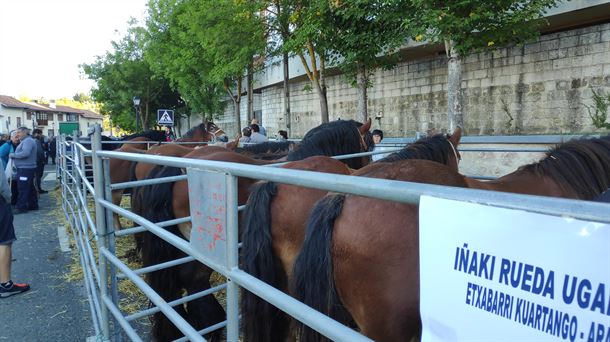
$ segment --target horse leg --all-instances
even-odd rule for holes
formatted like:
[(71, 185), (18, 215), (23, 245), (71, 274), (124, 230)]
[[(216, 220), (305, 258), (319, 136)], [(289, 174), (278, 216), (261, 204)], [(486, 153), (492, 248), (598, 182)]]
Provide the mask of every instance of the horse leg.
[[(122, 200), (123, 190), (121, 189), (119, 190), (113, 190), (112, 193), (112, 203), (118, 206), (120, 206)], [(113, 219), (115, 230), (120, 230), (122, 227), (119, 219), (119, 215), (118, 214), (113, 212)]]
[[(218, 302), (213, 294), (212, 294), (190, 301), (186, 304), (187, 320), (196, 330), (200, 330), (224, 321), (226, 318), (225, 310)], [(180, 272), (181, 281), (188, 295), (191, 295), (211, 288), (210, 280), (213, 270), (202, 264), (196, 261), (182, 265)], [(223, 334), (223, 329), (219, 329), (205, 336), (206, 340), (211, 341), (221, 341)]]

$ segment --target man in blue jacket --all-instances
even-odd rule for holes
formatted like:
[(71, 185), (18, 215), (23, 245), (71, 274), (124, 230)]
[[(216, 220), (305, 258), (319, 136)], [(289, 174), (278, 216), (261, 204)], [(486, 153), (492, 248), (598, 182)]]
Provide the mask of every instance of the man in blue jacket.
[(37, 192), (34, 186), (34, 180), (36, 176), (37, 162), (37, 142), (30, 136), (28, 127), (22, 127), (17, 130), (17, 134), (21, 142), (14, 153), (9, 154), (9, 157), (13, 159), (13, 162), (17, 169), (18, 195), (15, 214), (25, 213), (29, 210), (38, 210), (38, 203)]

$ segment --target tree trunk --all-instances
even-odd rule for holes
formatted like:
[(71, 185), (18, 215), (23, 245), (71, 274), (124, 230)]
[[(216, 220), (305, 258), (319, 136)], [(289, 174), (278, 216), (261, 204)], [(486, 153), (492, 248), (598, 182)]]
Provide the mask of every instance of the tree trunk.
[(247, 77), (247, 102), (248, 100), (247, 107), (247, 123), (249, 124), (253, 118), (254, 117), (253, 100), (253, 68), (252, 63), (248, 66)]
[(320, 105), (321, 122), (324, 123), (328, 123), (329, 121), (328, 104), (327, 105), (326, 89), (319, 84), (318, 82), (314, 82), (315, 89), (319, 99)]
[(445, 44), (449, 46), (448, 51), (449, 60), (448, 61), (448, 85), (447, 89), (448, 117), (448, 132), (453, 132), (457, 126), (463, 127), (462, 103), (461, 80), (461, 58), (457, 53), (453, 47), (453, 43), (451, 42)]
[(291, 128), (291, 121), (290, 100), (290, 96), (289, 73), (289, 57), (287, 52), (283, 52), (283, 74), (284, 78), (283, 82), (284, 92), (284, 111), (285, 109), (284, 118), (287, 132), (289, 137), (293, 136), (292, 135)]
[(143, 131), (145, 131), (148, 129), (148, 125), (149, 107), (149, 101), (145, 102), (145, 108), (144, 115), (141, 114), (143, 113), (140, 113), (141, 126)]
[(364, 123), (368, 119), (367, 98), (367, 92), (368, 80), (366, 68), (364, 64), (358, 62), (357, 81), (357, 97), (358, 95), (357, 104), (357, 117), (359, 121)]
[(297, 53), (304, 67), (309, 80), (313, 83), (315, 91), (319, 98), (320, 106), (321, 123), (327, 123), (329, 120), (328, 106), (326, 88), (324, 79), (325, 69), (325, 64), (324, 57), (320, 54), (320, 68), (318, 71), (316, 60), (316, 55), (313, 44), (309, 42), (306, 45), (306, 49), (308, 53), (311, 64), (311, 69), (302, 51)]
[(241, 112), (240, 114), (241, 108), (240, 109), (241, 99), (242, 77), (238, 77), (237, 84), (237, 91), (235, 95), (234, 103), (235, 105), (235, 116), (237, 133), (241, 133)]

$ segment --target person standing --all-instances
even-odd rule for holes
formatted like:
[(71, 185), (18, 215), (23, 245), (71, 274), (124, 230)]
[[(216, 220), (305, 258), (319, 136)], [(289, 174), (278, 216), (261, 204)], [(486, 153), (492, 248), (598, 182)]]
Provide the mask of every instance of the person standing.
[(2, 169), (3, 171), (6, 167), (8, 163), (9, 158), (9, 154), (14, 152), (19, 143), (19, 140), (17, 136), (17, 131), (12, 131), (10, 134), (10, 140), (1, 146), (0, 147), (0, 159), (2, 162)]
[(42, 189), (41, 185), (42, 177), (44, 173), (44, 166), (46, 163), (44, 148), (42, 130), (38, 129), (34, 129), (33, 133), (33, 137), (36, 143), (36, 170), (35, 187), (40, 195), (49, 192)]
[(256, 124), (252, 124), (250, 127), (252, 131), (252, 133), (250, 137), (250, 142), (253, 143), (258, 143), (267, 142), (268, 138), (264, 135), (260, 134), (260, 127)]
[[(0, 147), (0, 159), (3, 165), (3, 170), (5, 170), (9, 159), (9, 155), (15, 151), (20, 142), (16, 130), (11, 132), (10, 137), (10, 141)], [(18, 197), (17, 176), (16, 172), (14, 172), (10, 181), (11, 197), (10, 201), (12, 206), (16, 205)], [(16, 169), (16, 168), (13, 164), (13, 168)]]
[(250, 143), (251, 141), (251, 137), (252, 131), (250, 127), (244, 127), (242, 130), (242, 134), (240, 138), (239, 139), (239, 143), (241, 147), (243, 147), (245, 143)]
[(288, 141), (288, 135), (287, 131), (283, 130), (279, 130), (278, 133), (277, 140), (280, 141)]
[(12, 245), (16, 239), (13, 222), (13, 217), (9, 203), (11, 199), (10, 192), (8, 188), (8, 183), (4, 172), (0, 172), (0, 299), (28, 291), (31, 287), (27, 284), (20, 284), (16, 283), (11, 280)]
[(12, 158), (17, 169), (18, 195), (15, 214), (25, 213), (29, 210), (38, 210), (38, 200), (36, 190), (34, 186), (34, 178), (36, 177), (37, 159), (37, 146), (36, 141), (30, 136), (28, 127), (22, 127), (17, 130), (20, 143), (14, 153), (9, 154), (9, 157)]
[(56, 153), (57, 145), (57, 141), (56, 136), (53, 136), (49, 143), (49, 155), (51, 159), (53, 165), (55, 165)]
[(170, 126), (165, 126), (165, 140), (166, 142), (170, 142), (175, 140), (175, 137)]
[[(372, 135), (375, 146), (373, 152), (378, 152), (383, 151), (389, 149), (386, 147), (378, 146), (378, 145), (383, 139), (383, 133), (380, 129), (376, 129), (372, 131)], [(383, 158), (387, 156), (389, 154), (385, 153), (387, 154), (375, 154), (370, 157), (372, 157), (372, 161), (374, 162)]]
[(258, 123), (258, 119), (254, 118), (251, 121), (251, 125), (257, 125), (259, 128), (259, 133), (264, 136), (267, 136), (265, 127)]

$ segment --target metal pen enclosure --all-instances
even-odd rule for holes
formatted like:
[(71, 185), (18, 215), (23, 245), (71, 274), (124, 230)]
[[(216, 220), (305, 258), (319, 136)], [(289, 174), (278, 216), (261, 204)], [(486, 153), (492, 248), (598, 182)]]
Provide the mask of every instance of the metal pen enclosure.
[[(610, 215), (606, 204), (536, 196), (508, 194), (481, 190), (451, 188), (442, 186), (375, 179), (370, 179), (364, 184), (354, 177), (295, 170), (221, 162), (106, 151), (101, 150), (100, 126), (95, 125), (90, 151), (77, 141), (67, 141), (64, 136), (58, 140), (59, 165), (58, 176), (61, 183), (62, 207), (72, 231), (82, 265), (96, 339), (118, 341), (122, 339), (121, 331), (134, 342), (143, 340), (130, 322), (160, 311), (168, 317), (186, 336), (180, 340), (202, 341), (207, 332), (226, 327), (228, 341), (239, 341), (239, 288), (245, 288), (333, 340), (342, 341), (368, 341), (366, 337), (299, 302), (290, 296), (246, 273), (239, 268), (238, 253), (239, 244), (238, 227), (237, 177), (247, 177), (413, 204), (418, 204), (421, 195), (426, 195), (560, 216), (610, 223)], [(172, 181), (188, 178), (190, 189), (208, 188), (212, 191), (191, 191), (191, 216), (163, 222), (151, 222), (111, 202), (111, 190)], [(226, 284), (168, 303), (152, 290), (141, 277), (144, 273), (193, 261), (202, 262), (228, 279)], [(146, 230), (158, 236), (189, 256), (138, 270), (131, 270), (115, 253), (115, 239)], [(176, 312), (173, 307), (222, 289), (227, 291), (226, 321), (198, 332)], [(109, 158), (186, 168), (187, 175), (150, 180), (111, 184), (109, 174)], [(119, 308), (118, 279), (127, 278), (136, 284), (155, 306), (149, 309), (125, 316)], [(163, 227), (187, 221), (193, 221), (193, 231), (190, 242), (163, 229)], [(137, 227), (115, 231), (112, 218), (114, 212), (137, 223)], [(214, 217), (214, 225), (205, 227), (202, 217)], [(95, 209), (93, 216), (90, 210), (91, 199)], [(90, 241), (96, 241), (97, 253), (92, 245)], [(92, 170), (93, 183), (87, 178)], [(194, 205), (203, 212), (193, 212)], [(202, 215), (206, 210), (213, 215)], [(92, 159), (92, 166), (85, 162)]]

